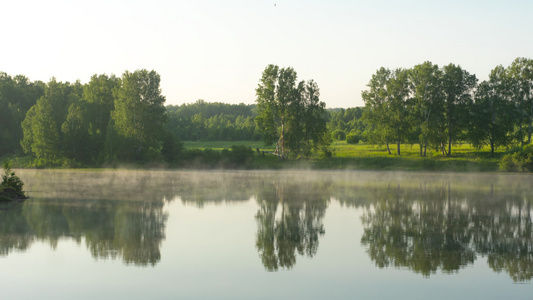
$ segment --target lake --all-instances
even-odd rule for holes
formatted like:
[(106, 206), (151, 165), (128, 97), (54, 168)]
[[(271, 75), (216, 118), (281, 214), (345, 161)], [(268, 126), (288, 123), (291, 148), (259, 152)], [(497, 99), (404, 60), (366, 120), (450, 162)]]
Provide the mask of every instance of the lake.
[(16, 170), (31, 198), (21, 205), (0, 206), (0, 294), (3, 299), (530, 299), (533, 292), (531, 281), (533, 275), (532, 176), (517, 174), (453, 174), (377, 172), (272, 171), (126, 171)]

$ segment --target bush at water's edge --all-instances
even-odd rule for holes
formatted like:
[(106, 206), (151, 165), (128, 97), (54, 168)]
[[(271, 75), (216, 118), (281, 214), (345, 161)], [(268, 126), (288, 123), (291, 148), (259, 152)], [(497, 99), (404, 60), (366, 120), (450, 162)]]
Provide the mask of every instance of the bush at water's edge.
[(500, 164), (500, 170), (504, 171), (515, 172), (533, 172), (533, 144), (520, 147), (516, 147), (512, 149), (506, 154), (504, 156)]
[(24, 183), (22, 181), (11, 169), (12, 163), (10, 160), (5, 160), (3, 166), (4, 170), (4, 174), (2, 176), (2, 181), (0, 184), (0, 202), (3, 202), (17, 200), (22, 200), (27, 198), (23, 190)]

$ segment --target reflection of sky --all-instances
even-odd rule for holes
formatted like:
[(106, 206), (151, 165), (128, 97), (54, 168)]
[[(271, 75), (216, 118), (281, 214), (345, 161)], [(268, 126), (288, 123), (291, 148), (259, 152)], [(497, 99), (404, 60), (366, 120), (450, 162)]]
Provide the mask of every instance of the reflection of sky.
[(266, 272), (255, 248), (256, 222), (254, 218), (258, 208), (255, 199), (243, 202), (219, 205), (209, 204), (202, 208), (176, 201), (168, 202), (163, 210), (170, 214), (166, 225), (166, 237), (161, 246), (161, 261), (154, 266), (142, 268), (126, 265), (120, 260), (95, 260), (87, 250), (83, 241), (79, 245), (69, 238), (61, 238), (55, 251), (45, 242), (34, 242), (27, 251), (10, 253), (7, 257), (0, 258), (0, 279), (3, 299), (218, 299), (429, 299), (524, 299), (530, 295), (530, 284), (514, 285), (506, 273), (498, 274), (488, 267), (485, 258), (478, 257), (475, 263), (452, 275), (437, 273), (428, 279), (405, 269), (380, 269), (375, 267), (360, 243), (360, 238), (363, 232), (361, 221), (362, 210), (344, 207), (335, 201), (330, 202), (323, 221), (326, 232), (321, 238), (318, 253), (312, 258), (297, 256), (297, 262), (290, 271)]

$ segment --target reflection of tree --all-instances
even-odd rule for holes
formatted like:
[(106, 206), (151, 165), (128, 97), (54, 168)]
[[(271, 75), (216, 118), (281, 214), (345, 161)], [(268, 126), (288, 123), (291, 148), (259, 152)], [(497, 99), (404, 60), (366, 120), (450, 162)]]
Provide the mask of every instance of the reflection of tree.
[(2, 228), (0, 243), (0, 253), (7, 255), (11, 250), (16, 249), (24, 250), (36, 239), (47, 241), (53, 248), (57, 247), (58, 241), (63, 238), (72, 238), (80, 244), (83, 236), (87, 246), (95, 258), (122, 258), (125, 262), (141, 266), (154, 265), (159, 261), (161, 257), (159, 249), (164, 238), (164, 232), (167, 215), (163, 210), (163, 202), (94, 201), (86, 201), (82, 203), (78, 201), (58, 200), (54, 201), (30, 201), (14, 209), (3, 212), (2, 222), (7, 223)]
[(312, 257), (318, 251), (319, 237), (325, 233), (322, 222), (329, 199), (327, 188), (323, 185), (307, 183), (287, 183), (279, 181), (273, 183), (265, 184), (259, 192), (257, 198), (260, 206), (256, 216), (258, 231), (256, 239), (256, 245), (265, 268), (270, 271), (275, 271), (281, 268), (290, 269), (296, 262), (296, 254)]
[(161, 243), (164, 238), (164, 232), (167, 214), (162, 211), (162, 203), (155, 204), (153, 203), (144, 203), (138, 209), (132, 210), (130, 208), (123, 207), (118, 210), (115, 216), (115, 222), (114, 244), (123, 257), (124, 261), (138, 265), (145, 265), (149, 264), (154, 265), (161, 259), (160, 249)]
[(468, 226), (467, 214), (462, 214), (460, 202), (451, 200), (448, 196), (448, 201), (433, 201), (429, 199), (413, 202), (405, 198), (404, 191), (399, 187), (376, 202), (374, 212), (369, 212), (362, 218), (365, 229), (362, 239), (362, 244), (368, 246), (368, 253), (380, 268), (391, 265), (397, 267), (409, 267), (414, 271), (427, 276), (439, 269), (448, 272), (456, 271), (475, 260), (475, 253), (468, 247), (471, 236)]
[(27, 249), (35, 239), (47, 242), (53, 247), (62, 239), (68, 238), (85, 243), (93, 256), (101, 259), (114, 258), (138, 265), (153, 265), (160, 260), (160, 248), (164, 235), (167, 215), (163, 210), (164, 202), (179, 198), (184, 204), (197, 206), (247, 200), (255, 196), (259, 206), (256, 216), (257, 227), (256, 247), (266, 269), (271, 271), (294, 266), (298, 255), (314, 256), (318, 252), (319, 238), (325, 231), (322, 221), (330, 198), (336, 199), (342, 206), (364, 209), (362, 244), (366, 246), (370, 257), (379, 267), (394, 266), (407, 268), (427, 276), (437, 271), (456, 272), (479, 257), (486, 257), (489, 265), (494, 271), (508, 273), (516, 282), (533, 279), (533, 238), (530, 199), (533, 191), (529, 176), (520, 176), (485, 174), (481, 175), (362, 172), (250, 172), (197, 172), (99, 171), (95, 172), (32, 170), (21, 170), (19, 174), (33, 199), (7, 210), (0, 210), (0, 255), (6, 255), (13, 251)]
[(505, 271), (512, 277), (514, 281), (527, 281), (533, 279), (533, 237), (531, 213), (531, 206), (529, 202), (525, 202), (521, 199), (516, 197), (506, 197), (504, 201), (496, 201), (494, 205), (489, 206), (483, 205), (478, 207), (479, 213), (474, 219), (476, 231), (474, 242), (475, 247), (478, 252), (487, 256), (488, 263), (491, 268), (497, 272)]
[(21, 206), (17, 204), (16, 206), (6, 210), (0, 211), (0, 256), (6, 256), (12, 251), (17, 251), (25, 250), (32, 244), (34, 237), (24, 217), (22, 217), (21, 210)]
[(528, 202), (515, 201), (505, 193), (498, 194), (493, 189), (453, 190), (449, 183), (428, 189), (424, 187), (416, 188), (402, 188), (374, 190), (367, 195), (375, 197), (375, 203), (368, 207), (362, 219), (365, 228), (361, 241), (367, 248), (370, 258), (380, 267), (405, 267), (427, 276), (437, 271), (452, 272), (473, 263), (478, 255), (487, 256), (489, 266), (498, 272), (505, 271), (516, 281), (530, 280), (533, 275), (533, 246), (531, 218), (531, 208)]

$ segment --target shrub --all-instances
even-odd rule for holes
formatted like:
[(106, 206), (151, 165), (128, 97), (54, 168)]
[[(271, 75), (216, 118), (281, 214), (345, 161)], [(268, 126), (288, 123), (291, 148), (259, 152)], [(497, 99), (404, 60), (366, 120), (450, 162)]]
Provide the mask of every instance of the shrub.
[(249, 147), (242, 145), (233, 145), (232, 144), (231, 149), (227, 155), (229, 159), (229, 160), (234, 166), (239, 167), (246, 167), (252, 164), (254, 158), (254, 154), (253, 150)]
[(361, 139), (359, 135), (357, 134), (351, 133), (347, 135), (346, 140), (348, 144), (358, 144)]
[(345, 140), (346, 138), (346, 133), (342, 130), (336, 129), (338, 130), (334, 130), (331, 135), (333, 139), (340, 140)]
[(516, 147), (509, 150), (507, 154), (504, 155), (500, 163), (500, 170), (504, 171), (515, 172), (533, 172), (533, 145), (527, 145), (523, 147)]
[(1, 185), (8, 187), (12, 189), (16, 192), (21, 195), (24, 195), (23, 190), (23, 186), (24, 184), (21, 179), (17, 176), (15, 174), (11, 169), (12, 162), (8, 160), (6, 160), (3, 165), (4, 171), (4, 175), (2, 175), (2, 181)]

